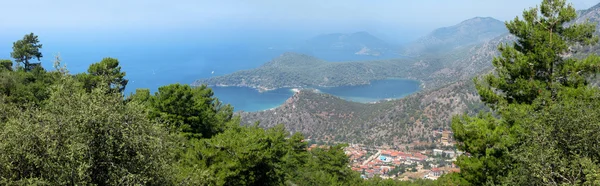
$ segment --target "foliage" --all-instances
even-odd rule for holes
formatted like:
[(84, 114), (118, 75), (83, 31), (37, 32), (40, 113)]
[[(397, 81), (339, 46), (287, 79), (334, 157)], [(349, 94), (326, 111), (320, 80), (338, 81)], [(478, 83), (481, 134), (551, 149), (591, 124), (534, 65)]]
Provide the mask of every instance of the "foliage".
[(12, 71), (13, 69), (12, 65), (13, 65), (11, 60), (4, 59), (0, 59), (0, 71)]
[[(216, 185), (279, 185), (284, 182), (286, 175), (286, 168), (284, 165), (286, 158), (291, 153), (298, 153), (294, 150), (305, 150), (303, 149), (293, 149), (289, 143), (295, 138), (286, 139), (287, 133), (282, 126), (277, 127), (265, 130), (257, 127), (248, 127), (232, 126), (232, 128), (209, 139), (193, 139), (190, 147), (185, 152), (184, 156), (189, 158), (182, 159), (182, 165), (186, 166), (197, 167), (194, 169), (206, 170), (210, 178), (209, 182), (203, 184)], [(188, 173), (182, 172), (184, 178), (194, 178)], [(192, 183), (197, 182), (192, 179), (185, 179)], [(293, 141), (293, 143), (302, 143), (299, 141)]]
[(170, 127), (183, 132), (189, 137), (200, 138), (209, 138), (216, 134), (224, 131), (227, 122), (236, 122), (233, 120), (233, 108), (228, 105), (223, 105), (217, 98), (213, 97), (214, 93), (207, 86), (193, 87), (188, 85), (174, 84), (160, 87), (154, 96), (150, 96), (148, 90), (139, 90), (131, 96), (130, 100), (144, 103), (148, 105), (150, 110), (149, 117), (168, 124)]
[(461, 142), (457, 148), (470, 154), (458, 158), (457, 165), (461, 167), (460, 177), (474, 185), (491, 184), (528, 185), (584, 184), (596, 181), (595, 172), (598, 168), (599, 159), (593, 150), (595, 144), (600, 143), (600, 138), (590, 133), (591, 128), (595, 127), (600, 120), (595, 114), (582, 114), (595, 111), (599, 89), (589, 87), (588, 79), (599, 71), (600, 58), (592, 54), (583, 59), (568, 57), (575, 50), (570, 46), (595, 44), (599, 39), (593, 35), (595, 26), (589, 23), (565, 24), (577, 17), (575, 10), (563, 0), (544, 0), (540, 7), (524, 11), (523, 20), (516, 18), (506, 24), (509, 31), (517, 37), (517, 41), (511, 45), (499, 45), (501, 56), (492, 60), (496, 72), (474, 82), (483, 102), (492, 108), (494, 113), (482, 113), (474, 117), (462, 116), (453, 119), (452, 126), (457, 141)]
[(297, 174), (293, 180), (297, 185), (349, 185), (357, 183), (361, 181), (358, 172), (352, 171), (348, 165), (349, 163), (348, 157), (345, 154), (343, 148), (348, 145), (341, 144), (325, 148), (317, 148), (310, 151), (308, 156), (310, 157), (305, 166), (301, 167)]
[(97, 63), (91, 64), (87, 71), (88, 73), (77, 74), (76, 76), (79, 81), (81, 81), (85, 89), (90, 92), (95, 88), (103, 85), (100, 84), (106, 84), (106, 86), (110, 87), (109, 92), (122, 92), (125, 90), (128, 80), (124, 79), (126, 73), (121, 71), (118, 60), (114, 58), (105, 58)]
[(19, 40), (13, 43), (13, 52), (11, 52), (11, 57), (14, 58), (17, 63), (23, 63), (24, 67), (26, 71), (32, 70), (35, 66), (40, 66), (39, 63), (35, 64), (30, 63), (30, 59), (37, 58), (39, 62), (39, 60), (43, 57), (42, 53), (38, 50), (42, 48), (42, 44), (39, 44), (39, 40), (37, 35), (31, 33), (25, 35), (22, 40)]
[(95, 184), (100, 185), (130, 185), (137, 184), (162, 185), (170, 183), (169, 166), (170, 159), (169, 150), (171, 146), (167, 141), (166, 132), (148, 119), (139, 104), (124, 104), (119, 94), (104, 94), (102, 88), (95, 90), (88, 94), (79, 89), (75, 80), (68, 76), (62, 76), (60, 80), (50, 88), (50, 96), (47, 100), (47, 104), (40, 106), (28, 104), (15, 105), (9, 102), (2, 102), (0, 107), (17, 111), (2, 122), (0, 133), (0, 170), (0, 181), (3, 185), (10, 184), (77, 185)]
[(10, 102), (23, 104), (28, 103), (42, 104), (44, 100), (49, 97), (49, 92), (48, 87), (55, 82), (59, 74), (55, 72), (48, 72), (39, 66), (27, 72), (22, 69), (18, 69), (14, 71), (8, 71), (6, 70), (0, 71), (0, 94), (6, 96), (6, 100)]

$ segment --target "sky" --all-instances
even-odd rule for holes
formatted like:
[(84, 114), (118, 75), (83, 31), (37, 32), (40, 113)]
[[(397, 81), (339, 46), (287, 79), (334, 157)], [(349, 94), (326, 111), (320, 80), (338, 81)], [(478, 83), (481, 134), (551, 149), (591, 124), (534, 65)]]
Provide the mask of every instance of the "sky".
[[(396, 38), (400, 37), (413, 38), (424, 35), (436, 28), (454, 25), (464, 20), (475, 17), (493, 17), (503, 21), (512, 19), (526, 9), (540, 3), (541, 0), (363, 0), (196, 0), (54, 0), (0, 0), (0, 7), (4, 7), (0, 19), (0, 29), (5, 30), (7, 35), (22, 35), (27, 32), (58, 33), (71, 37), (90, 33), (98, 35), (101, 41), (103, 37), (111, 37), (111, 33), (137, 35), (141, 38), (163, 35), (183, 36), (188, 37), (190, 32), (212, 38), (229, 37), (255, 33), (266, 33), (270, 37), (284, 37), (288, 34), (305, 36), (328, 33), (367, 31), (384, 38)], [(578, 9), (585, 9), (597, 4), (599, 0), (572, 0), (571, 3)]]

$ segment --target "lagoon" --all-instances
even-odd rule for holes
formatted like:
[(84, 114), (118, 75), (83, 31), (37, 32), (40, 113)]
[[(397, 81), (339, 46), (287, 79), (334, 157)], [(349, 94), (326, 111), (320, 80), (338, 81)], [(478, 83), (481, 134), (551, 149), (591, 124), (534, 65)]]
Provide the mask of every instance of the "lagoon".
[[(420, 85), (418, 81), (402, 79), (388, 79), (372, 81), (369, 85), (330, 87), (314, 87), (319, 91), (337, 96), (345, 100), (364, 103), (374, 102), (387, 99), (395, 99), (404, 97), (418, 91)], [(244, 87), (211, 87), (220, 101), (226, 104), (230, 104), (234, 107), (235, 111), (245, 111), (249, 112), (265, 110), (275, 108), (282, 104), (295, 93), (289, 88), (285, 88), (264, 92), (260, 92), (252, 88)]]

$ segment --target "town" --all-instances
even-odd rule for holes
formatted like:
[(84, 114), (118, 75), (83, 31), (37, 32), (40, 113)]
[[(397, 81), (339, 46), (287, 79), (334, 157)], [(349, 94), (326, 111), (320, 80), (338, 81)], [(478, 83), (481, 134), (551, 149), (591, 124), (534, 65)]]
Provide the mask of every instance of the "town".
[[(377, 176), (386, 179), (413, 180), (418, 179), (429, 179), (434, 180), (445, 174), (453, 172), (458, 172), (461, 170), (453, 163), (457, 157), (464, 153), (456, 150), (451, 131), (441, 131), (441, 136), (433, 143), (415, 143), (410, 145), (395, 147), (369, 147), (359, 144), (351, 144), (345, 149), (345, 153), (349, 156), (351, 168), (355, 171), (360, 172), (362, 178), (369, 179)], [(316, 144), (312, 144), (308, 149), (323, 147)]]

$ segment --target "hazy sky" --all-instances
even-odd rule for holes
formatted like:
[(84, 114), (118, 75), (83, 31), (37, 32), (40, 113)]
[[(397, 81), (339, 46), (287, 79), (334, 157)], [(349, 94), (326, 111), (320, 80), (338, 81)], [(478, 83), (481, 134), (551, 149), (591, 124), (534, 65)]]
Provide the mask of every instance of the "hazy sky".
[[(244, 0), (110, 0), (0, 0), (0, 5), (3, 9), (0, 18), (0, 29), (16, 32), (63, 31), (73, 32), (82, 31), (112, 32), (119, 31), (125, 32), (135, 30), (160, 31), (164, 33), (179, 30), (192, 30), (197, 32), (228, 33), (235, 30), (254, 31), (276, 31), (313, 33), (367, 31), (392, 38), (402, 34), (423, 34), (435, 28), (453, 25), (470, 18), (478, 16), (493, 17), (503, 21), (521, 14), (524, 9), (540, 4), (541, 0)], [(585, 9), (597, 4), (599, 0), (570, 0), (577, 9)]]

